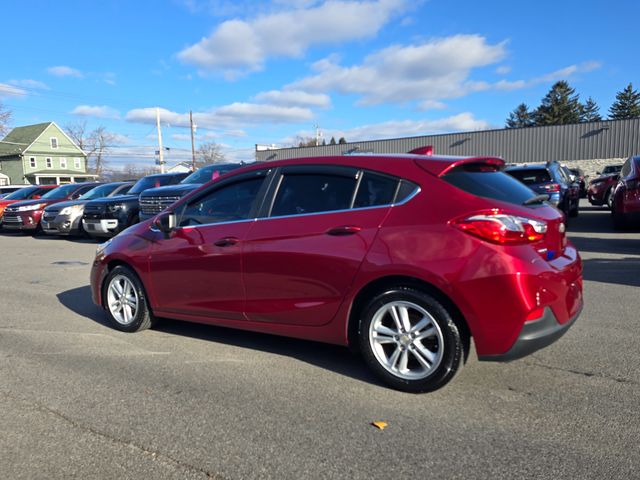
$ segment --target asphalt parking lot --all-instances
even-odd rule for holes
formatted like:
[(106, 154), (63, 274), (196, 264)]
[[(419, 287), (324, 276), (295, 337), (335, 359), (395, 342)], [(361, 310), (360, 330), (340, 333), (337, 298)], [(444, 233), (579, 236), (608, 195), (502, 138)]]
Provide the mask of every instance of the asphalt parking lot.
[[(640, 354), (640, 231), (613, 233), (608, 211), (583, 204), (580, 216), (569, 224), (570, 236), (584, 259), (585, 308), (577, 324), (556, 344), (527, 358), (507, 364), (479, 363), (473, 356), (453, 382), (436, 393), (417, 395), (400, 393), (379, 385), (359, 359), (341, 347), (165, 320), (157, 329), (135, 334), (118, 333), (105, 325), (103, 313), (91, 303), (88, 282), (89, 268), (96, 246), (94, 242), (0, 234), (0, 478), (205, 478), (228, 479), (261, 478), (409, 478), (413, 477), (510, 479), (519, 478), (636, 478), (640, 469)], [(389, 423), (383, 431), (370, 426), (373, 420)]]

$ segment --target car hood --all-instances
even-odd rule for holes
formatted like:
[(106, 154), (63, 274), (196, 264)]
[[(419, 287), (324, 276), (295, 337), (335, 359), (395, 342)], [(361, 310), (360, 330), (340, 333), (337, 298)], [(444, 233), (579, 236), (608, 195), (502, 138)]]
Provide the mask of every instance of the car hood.
[(614, 173), (612, 174), (602, 175), (590, 180), (590, 183), (594, 183), (604, 181), (611, 180), (615, 180), (619, 178), (619, 173)]
[(99, 204), (103, 205), (112, 204), (116, 204), (126, 202), (132, 202), (137, 201), (139, 196), (137, 193), (133, 195), (119, 195), (112, 197), (106, 197), (98, 199), (94, 199), (88, 202), (90, 204)]
[(83, 200), (78, 199), (74, 200), (66, 201), (56, 203), (55, 205), (56, 209), (60, 209), (71, 206), (79, 205), (83, 205), (89, 202), (89, 200)]
[(165, 196), (183, 196), (192, 191), (202, 186), (202, 184), (177, 184), (175, 185), (170, 185), (159, 187), (149, 189), (142, 192), (141, 197), (158, 196), (162, 197)]
[(45, 204), (45, 206), (56, 203), (64, 202), (67, 199), (40, 199), (31, 200), (27, 200), (16, 202), (11, 204), (11, 207), (29, 206), (39, 204)]

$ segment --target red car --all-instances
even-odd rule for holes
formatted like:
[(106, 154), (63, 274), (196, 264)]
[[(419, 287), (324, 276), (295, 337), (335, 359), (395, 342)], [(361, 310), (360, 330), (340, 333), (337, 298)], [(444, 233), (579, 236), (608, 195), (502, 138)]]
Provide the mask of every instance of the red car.
[(41, 231), (41, 226), (40, 222), (45, 207), (52, 204), (69, 200), (76, 199), (84, 193), (90, 190), (99, 184), (93, 182), (89, 183), (68, 184), (61, 186), (53, 186), (53, 189), (44, 194), (40, 198), (16, 202), (6, 207), (2, 219), (2, 227), (6, 230), (10, 230), (37, 233)]
[(472, 338), (480, 360), (504, 361), (520, 358), (554, 342), (574, 323), (582, 308), (582, 266), (579, 254), (566, 237), (562, 213), (545, 202), (547, 195), (538, 195), (502, 171), (504, 162), (496, 158), (457, 158), (410, 154), (327, 157), (278, 161), (241, 168), (197, 189), (157, 216), (132, 227), (98, 247), (91, 274), (92, 300), (104, 308), (113, 327), (129, 333), (150, 327), (159, 316), (358, 347), (370, 368), (391, 387), (413, 392), (433, 391), (450, 381), (468, 354)]
[(612, 205), (612, 217), (615, 228), (621, 229), (633, 226), (640, 226), (640, 155), (627, 159), (622, 168), (618, 182), (614, 189)]
[(591, 180), (590, 180), (587, 192), (588, 201), (589, 201), (591, 205), (598, 206), (606, 205), (607, 207), (611, 208), (614, 190), (619, 178), (619, 173), (623, 165), (609, 165), (604, 168), (601, 175)]
[(3, 214), (6, 207), (12, 204), (26, 200), (35, 199), (39, 199), (44, 194), (52, 189), (57, 188), (57, 185), (34, 185), (32, 186), (24, 187), (11, 193), (5, 197), (0, 199), (0, 225), (1, 225)]

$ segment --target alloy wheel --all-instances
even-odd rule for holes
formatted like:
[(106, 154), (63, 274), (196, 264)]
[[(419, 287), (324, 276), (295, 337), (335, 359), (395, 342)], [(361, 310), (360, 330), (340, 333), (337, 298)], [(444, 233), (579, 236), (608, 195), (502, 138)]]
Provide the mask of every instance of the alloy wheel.
[(114, 319), (122, 325), (130, 325), (134, 320), (138, 310), (139, 299), (135, 287), (129, 278), (123, 275), (116, 275), (111, 280), (108, 286), (107, 295), (107, 305), (110, 312)]

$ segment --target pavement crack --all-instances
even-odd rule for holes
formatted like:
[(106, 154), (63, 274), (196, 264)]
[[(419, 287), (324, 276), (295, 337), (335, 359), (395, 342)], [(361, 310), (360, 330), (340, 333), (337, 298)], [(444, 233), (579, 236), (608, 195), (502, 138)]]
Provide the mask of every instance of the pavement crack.
[(535, 366), (547, 369), (549, 370), (560, 371), (589, 378), (594, 377), (611, 380), (617, 383), (635, 385), (640, 385), (640, 382), (625, 378), (591, 372), (583, 371), (555, 366), (537, 362), (525, 362), (524, 363), (529, 366)]
[(47, 413), (61, 420), (74, 428), (78, 429), (103, 439), (113, 444), (127, 447), (138, 452), (154, 461), (158, 460), (188, 471), (201, 474), (212, 480), (228, 480), (227, 478), (215, 473), (211, 472), (158, 451), (153, 450), (146, 447), (133, 441), (119, 438), (90, 426), (79, 422), (68, 416), (52, 408), (38, 402), (30, 400), (16, 398), (5, 392), (0, 392), (1, 395), (10, 400), (15, 402), (17, 401), (25, 403), (42, 412)]

